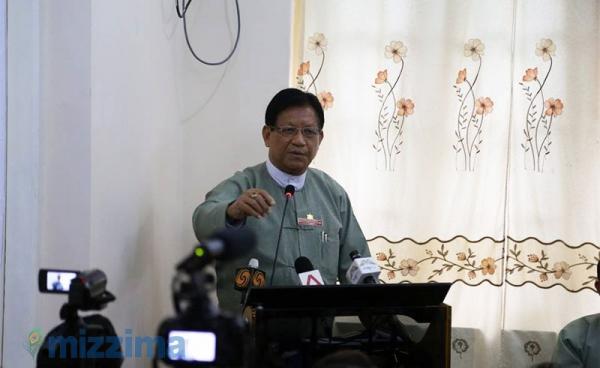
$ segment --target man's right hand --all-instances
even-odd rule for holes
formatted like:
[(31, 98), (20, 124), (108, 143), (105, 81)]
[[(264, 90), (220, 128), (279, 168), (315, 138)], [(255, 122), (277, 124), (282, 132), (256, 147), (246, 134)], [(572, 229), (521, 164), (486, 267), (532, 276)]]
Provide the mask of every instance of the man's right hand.
[(275, 205), (275, 200), (264, 190), (256, 188), (250, 188), (244, 192), (232, 203), (228, 207), (226, 212), (228, 217), (239, 222), (249, 216), (252, 216), (257, 218), (261, 218), (265, 216), (270, 212), (270, 208)]

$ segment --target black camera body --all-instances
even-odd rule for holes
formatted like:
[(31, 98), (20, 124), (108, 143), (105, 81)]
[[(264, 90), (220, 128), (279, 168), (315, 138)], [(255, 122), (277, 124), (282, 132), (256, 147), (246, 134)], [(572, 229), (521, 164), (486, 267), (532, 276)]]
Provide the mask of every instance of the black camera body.
[[(116, 299), (113, 294), (106, 290), (107, 280), (105, 273), (97, 269), (82, 272), (76, 271), (41, 269), (39, 273), (39, 288), (41, 292), (57, 293), (68, 293), (68, 302), (61, 307), (60, 318), (64, 321), (52, 330), (45, 338), (36, 359), (38, 368), (82, 368), (92, 367), (117, 368), (122, 365), (123, 359), (121, 347), (113, 325), (107, 318), (97, 314), (82, 317), (78, 316), (78, 311), (102, 310), (108, 303)], [(57, 275), (67, 277), (73, 275), (68, 286)]]
[(69, 292), (69, 298), (68, 305), (78, 310), (86, 311), (91, 310), (100, 310), (104, 308), (106, 304), (115, 300), (116, 298), (111, 293), (106, 290), (107, 280), (105, 273), (100, 270), (93, 270), (82, 272), (75, 278), (71, 282)]
[[(242, 320), (236, 316), (223, 314), (210, 318), (204, 318), (200, 315), (182, 315), (164, 320), (159, 327), (158, 334), (163, 340), (168, 342), (167, 352), (163, 352), (163, 361), (175, 367), (238, 367), (242, 366), (244, 357), (244, 349), (245, 327)], [(186, 346), (181, 349), (183, 340)], [(156, 352), (158, 356), (162, 352)]]
[(157, 351), (156, 356), (169, 365), (176, 367), (238, 367), (243, 365), (245, 340), (248, 335), (248, 328), (241, 316), (220, 310), (208, 296), (208, 292), (215, 289), (215, 279), (212, 274), (206, 272), (206, 266), (215, 260), (226, 261), (249, 252), (256, 245), (256, 237), (251, 231), (243, 229), (226, 229), (215, 234), (195, 248), (191, 255), (182, 260), (177, 266), (172, 285), (172, 294), (176, 316), (165, 320), (159, 325), (158, 334), (167, 345), (167, 351)]
[(215, 286), (215, 280), (212, 274), (202, 269), (186, 271), (181, 270), (175, 275), (172, 292), (176, 316), (163, 320), (159, 326), (157, 334), (165, 346), (158, 346), (154, 356), (173, 367), (239, 367), (243, 365), (245, 340), (247, 333), (247, 326), (241, 316), (220, 310), (208, 296), (209, 291), (213, 290)]

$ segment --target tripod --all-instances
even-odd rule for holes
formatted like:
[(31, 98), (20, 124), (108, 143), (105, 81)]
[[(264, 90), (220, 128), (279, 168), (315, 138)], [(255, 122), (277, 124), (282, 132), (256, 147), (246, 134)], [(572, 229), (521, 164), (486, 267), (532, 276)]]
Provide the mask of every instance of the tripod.
[[(60, 317), (63, 322), (53, 329), (45, 338), (37, 357), (37, 368), (120, 368), (124, 359), (119, 341), (111, 321), (99, 314), (82, 317), (77, 312), (82, 308), (70, 303), (65, 303), (60, 309)], [(111, 298), (115, 298), (109, 293)]]

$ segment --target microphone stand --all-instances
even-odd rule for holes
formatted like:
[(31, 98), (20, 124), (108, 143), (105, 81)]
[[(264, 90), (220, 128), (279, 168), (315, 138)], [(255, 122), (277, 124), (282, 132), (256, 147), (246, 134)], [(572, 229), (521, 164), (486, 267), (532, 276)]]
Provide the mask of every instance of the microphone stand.
[(285, 187), (284, 195), (285, 193), (286, 200), (284, 205), (282, 218), (279, 230), (278, 238), (276, 248), (272, 269), (269, 286), (272, 286), (275, 274), (276, 266), (280, 244), (286, 211), (288, 205), (289, 199), (293, 197), (295, 191), (295, 187), (293, 185), (289, 185)]

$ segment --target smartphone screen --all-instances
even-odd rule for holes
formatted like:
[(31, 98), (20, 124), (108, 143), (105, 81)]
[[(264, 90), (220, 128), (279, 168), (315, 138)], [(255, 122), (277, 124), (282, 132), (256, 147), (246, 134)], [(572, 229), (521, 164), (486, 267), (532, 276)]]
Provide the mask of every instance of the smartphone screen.
[(40, 292), (49, 293), (68, 293), (70, 285), (72, 279), (76, 277), (80, 273), (77, 271), (70, 270), (48, 269), (40, 269), (38, 277), (38, 284)]
[[(216, 336), (214, 332), (200, 331), (178, 330), (173, 330), (169, 332), (168, 341), (169, 346), (168, 351), (168, 355), (169, 359), (174, 361), (181, 360), (191, 362), (213, 362), (216, 357)], [(178, 342), (183, 340), (184, 344), (183, 349), (180, 349), (181, 344)]]

